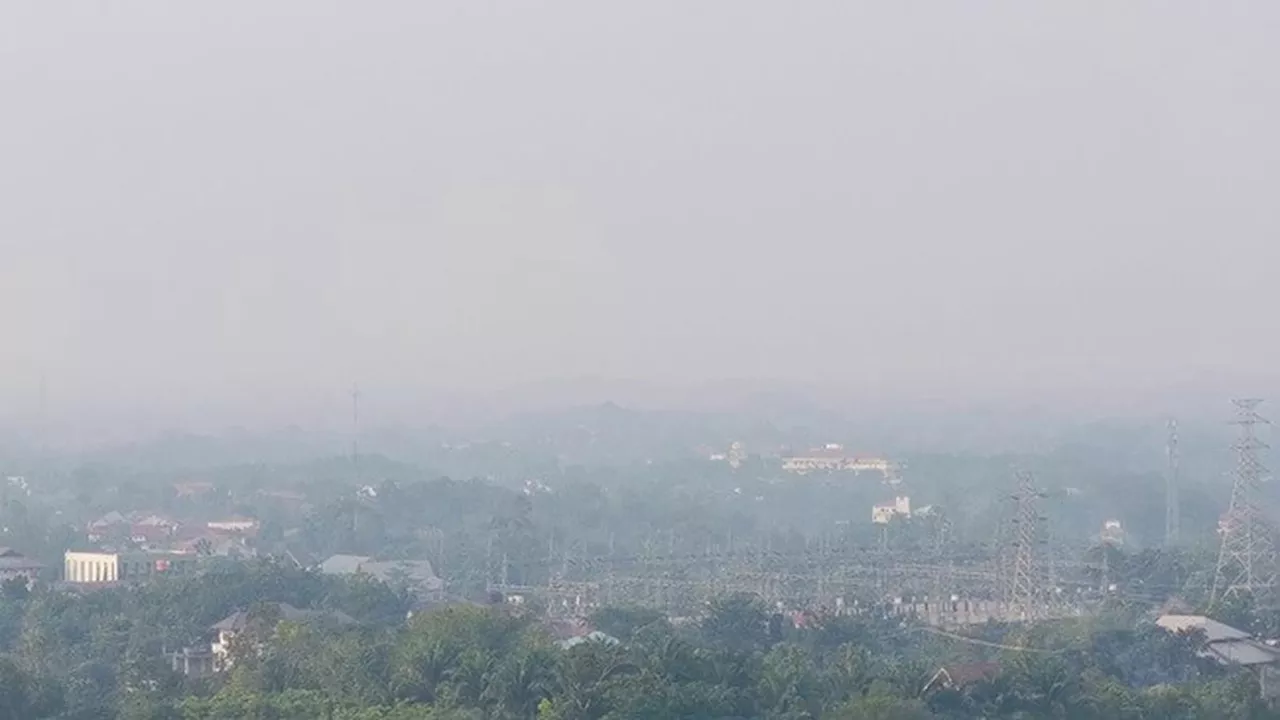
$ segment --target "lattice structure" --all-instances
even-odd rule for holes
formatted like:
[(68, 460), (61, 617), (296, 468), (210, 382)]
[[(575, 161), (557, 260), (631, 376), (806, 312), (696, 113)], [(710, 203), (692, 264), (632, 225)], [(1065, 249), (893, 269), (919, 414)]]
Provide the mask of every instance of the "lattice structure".
[(1270, 607), (1274, 601), (1276, 578), (1276, 549), (1271, 527), (1259, 507), (1260, 486), (1268, 474), (1258, 454), (1268, 446), (1256, 437), (1256, 426), (1268, 422), (1257, 413), (1261, 399), (1239, 399), (1234, 401), (1236, 412), (1234, 423), (1240, 427), (1240, 437), (1234, 448), (1236, 456), (1232, 494), (1229, 509), (1220, 526), (1221, 544), (1212, 593), (1212, 602), (1237, 594), (1251, 594), (1260, 606)]
[(1178, 544), (1180, 534), (1179, 475), (1178, 427), (1176, 419), (1170, 419), (1167, 424), (1168, 436), (1166, 448), (1167, 463), (1166, 472), (1165, 543), (1166, 547)]
[(1040, 536), (1041, 517), (1038, 511), (1038, 501), (1042, 494), (1035, 486), (1033, 474), (1020, 470), (1017, 474), (1017, 490), (1013, 497), (1014, 503), (1014, 516), (1011, 531), (1011, 545), (1005, 571), (1008, 577), (1008, 595), (1007, 602), (1012, 616), (1018, 619), (1029, 620), (1041, 616), (1044, 609), (1044, 582), (1037, 559)]

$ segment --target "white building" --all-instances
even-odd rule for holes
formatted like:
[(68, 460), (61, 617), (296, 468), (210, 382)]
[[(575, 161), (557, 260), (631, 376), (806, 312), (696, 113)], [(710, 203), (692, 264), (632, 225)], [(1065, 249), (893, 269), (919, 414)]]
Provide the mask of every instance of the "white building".
[(257, 520), (250, 518), (236, 516), (228, 519), (208, 522), (206, 526), (209, 530), (233, 533), (244, 533), (251, 532), (257, 529), (259, 524)]
[(1117, 546), (1123, 545), (1125, 538), (1125, 532), (1121, 521), (1115, 519), (1105, 520), (1100, 534), (1100, 538), (1102, 542)]
[(872, 522), (876, 524), (888, 524), (894, 517), (911, 518), (911, 513), (910, 500), (908, 496), (897, 496), (893, 503), (872, 505)]
[(851, 472), (856, 474), (867, 471), (879, 472), (887, 481), (895, 476), (894, 464), (882, 457), (852, 454), (848, 453), (841, 444), (830, 443), (821, 448), (812, 449), (782, 458), (784, 471), (802, 475), (818, 472)]
[(120, 553), (67, 551), (64, 555), (64, 565), (63, 580), (68, 583), (85, 584), (107, 583), (141, 579), (162, 573), (182, 574), (193, 570), (197, 559), (194, 555), (175, 553), (154, 553), (142, 552)]

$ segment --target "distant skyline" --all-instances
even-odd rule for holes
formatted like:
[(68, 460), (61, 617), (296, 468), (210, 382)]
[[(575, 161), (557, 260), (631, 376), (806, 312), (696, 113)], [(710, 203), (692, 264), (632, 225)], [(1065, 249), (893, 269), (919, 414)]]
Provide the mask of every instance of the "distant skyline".
[(414, 403), (579, 378), (627, 379), (664, 388), (692, 388), (729, 379), (814, 386), (866, 402), (1053, 403), (1141, 408), (1276, 389), (1280, 338), (1272, 329), (1280, 254), (1280, 86), (1279, 5), (1182, 3), (914, 4), (715, 2), (496, 4), (394, 0), (373, 4), (273, 3), (7, 4), (0, 8), (0, 203), (0, 423), (38, 416), (41, 376), (48, 377), (48, 410), (65, 421), (198, 425), (331, 422), (353, 381), (368, 389), (369, 408), (430, 416)]

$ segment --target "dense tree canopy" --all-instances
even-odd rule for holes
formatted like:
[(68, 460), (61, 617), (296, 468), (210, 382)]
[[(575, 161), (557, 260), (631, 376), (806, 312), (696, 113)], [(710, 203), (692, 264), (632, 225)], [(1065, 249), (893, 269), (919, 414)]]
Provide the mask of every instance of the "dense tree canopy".
[[(782, 621), (752, 595), (727, 595), (712, 603), (694, 623), (673, 624), (653, 611), (624, 607), (603, 609), (593, 619), (619, 641), (585, 641), (566, 648), (556, 643), (539, 615), (508, 606), (457, 605), (406, 616), (403, 597), (367, 578), (334, 579), (269, 562), (142, 586), (68, 595), (43, 590), (0, 597), (6, 641), (0, 661), (0, 718), (274, 719), (333, 718), (368, 719), (465, 718), (597, 720), (608, 718), (1262, 718), (1277, 717), (1261, 703), (1255, 675), (1218, 666), (1199, 657), (1199, 638), (1170, 634), (1122, 610), (1101, 616), (1025, 627), (982, 626), (970, 641), (932, 634), (874, 614), (816, 617), (801, 628)], [(248, 610), (248, 627), (233, 647), (233, 667), (208, 679), (185, 678), (170, 671), (164, 655), (234, 609)], [(283, 621), (263, 597), (311, 608), (340, 609), (360, 621), (348, 626)], [(955, 687), (929, 685), (940, 666), (979, 662), (994, 663), (999, 672)]]

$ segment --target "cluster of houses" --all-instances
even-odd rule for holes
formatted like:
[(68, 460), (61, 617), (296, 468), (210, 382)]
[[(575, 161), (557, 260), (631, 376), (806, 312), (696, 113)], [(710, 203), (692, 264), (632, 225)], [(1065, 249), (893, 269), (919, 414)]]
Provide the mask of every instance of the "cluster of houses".
[[(172, 670), (191, 677), (200, 677), (225, 671), (234, 663), (236, 647), (255, 621), (253, 609), (238, 610), (209, 628), (205, 643), (167, 654)], [(255, 610), (261, 613), (258, 620), (276, 623), (290, 622), (323, 628), (336, 629), (353, 624), (357, 621), (340, 611), (300, 609), (284, 602), (270, 602), (259, 605)], [(618, 644), (618, 639), (596, 629), (583, 619), (557, 619), (545, 618), (541, 623), (542, 630), (562, 649), (568, 649), (587, 642)], [(510, 612), (522, 612), (518, 606), (506, 604)]]
[(138, 512), (126, 514), (112, 511), (87, 524), (85, 531), (86, 547), (65, 552), (60, 581), (66, 586), (92, 586), (144, 579), (157, 574), (181, 574), (193, 572), (201, 558), (215, 556), (249, 558), (258, 554), (254, 541), (260, 526), (256, 519), (237, 516), (204, 522), (182, 522), (159, 514)]
[(256, 554), (253, 541), (261, 526), (255, 518), (235, 516), (202, 522), (182, 522), (160, 514), (137, 512), (128, 514), (112, 511), (89, 523), (86, 528), (86, 538), (89, 543), (153, 552), (192, 553), (211, 555), (251, 557)]

